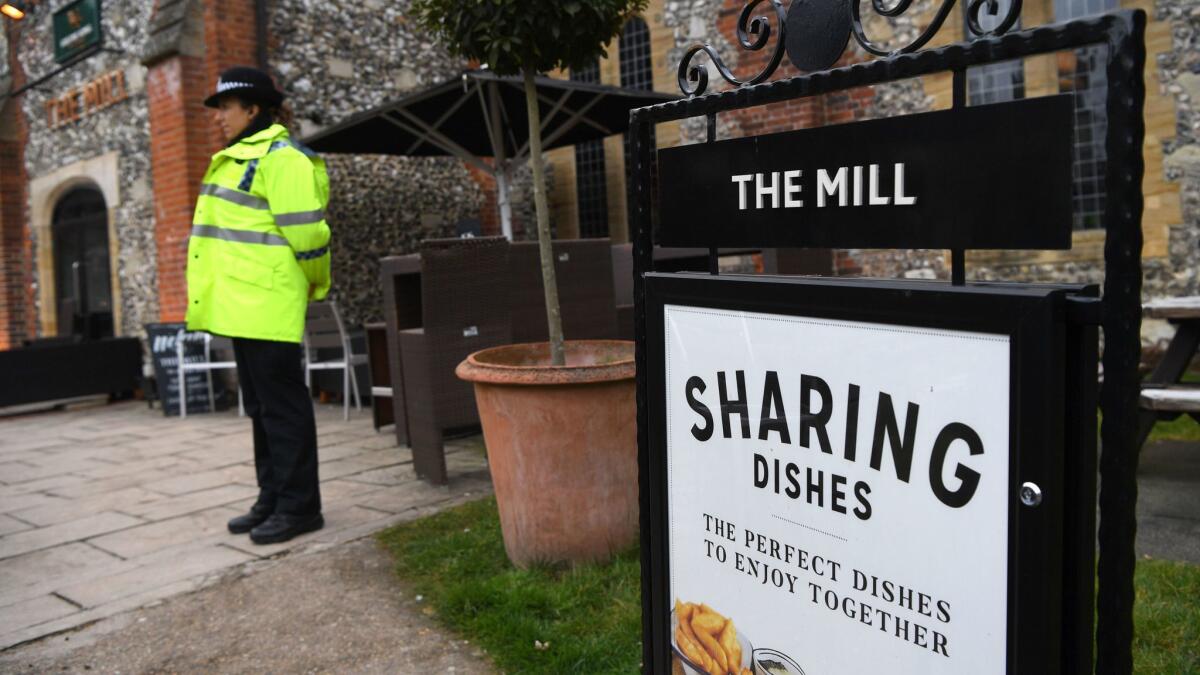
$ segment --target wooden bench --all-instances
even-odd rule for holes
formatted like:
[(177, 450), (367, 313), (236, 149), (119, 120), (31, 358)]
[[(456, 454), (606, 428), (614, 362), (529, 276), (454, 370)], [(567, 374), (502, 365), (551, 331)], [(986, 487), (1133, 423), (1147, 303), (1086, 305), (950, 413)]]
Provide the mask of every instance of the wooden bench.
[(1187, 413), (1195, 417), (1200, 414), (1200, 387), (1182, 385), (1174, 387), (1159, 389), (1146, 388), (1142, 390), (1140, 398), (1140, 406), (1144, 409), (1153, 411)]
[(1188, 385), (1180, 382), (1200, 346), (1200, 296), (1157, 300), (1143, 305), (1143, 317), (1166, 320), (1176, 326), (1176, 331), (1162, 359), (1151, 374), (1143, 381), (1140, 398), (1139, 442), (1143, 444), (1158, 420), (1173, 420), (1185, 413), (1200, 422), (1200, 385)]

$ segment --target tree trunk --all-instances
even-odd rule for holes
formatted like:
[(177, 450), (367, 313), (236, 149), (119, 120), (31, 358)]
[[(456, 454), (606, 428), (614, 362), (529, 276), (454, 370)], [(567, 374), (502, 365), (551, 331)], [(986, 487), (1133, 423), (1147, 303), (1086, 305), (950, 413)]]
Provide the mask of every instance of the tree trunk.
[(556, 365), (565, 365), (565, 357), (560, 309), (549, 223), (549, 214), (545, 191), (545, 182), (540, 131), (541, 124), (533, 70), (526, 67), (523, 72), (529, 127), (530, 160), (533, 172), (533, 184), (540, 257), (552, 363)]

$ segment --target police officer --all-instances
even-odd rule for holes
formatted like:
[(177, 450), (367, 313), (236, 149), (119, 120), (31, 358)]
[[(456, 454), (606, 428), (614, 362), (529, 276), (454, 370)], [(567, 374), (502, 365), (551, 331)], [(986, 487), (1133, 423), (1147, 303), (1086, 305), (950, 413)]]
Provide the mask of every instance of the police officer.
[(254, 68), (236, 67), (221, 73), (215, 93), (203, 103), (216, 111), (216, 119), (228, 143), (214, 155), (201, 186), (188, 247), (188, 328), (233, 338), (238, 377), (246, 412), (251, 417), (259, 496), (249, 512), (228, 522), (231, 533), (248, 533), (257, 544), (281, 542), (323, 526), (318, 480), (317, 438), (312, 402), (303, 377), (301, 342), (308, 301), (324, 299), (330, 287), (330, 232), (324, 217), (330, 187), (323, 161), (289, 137), (284, 97), (267, 74)]

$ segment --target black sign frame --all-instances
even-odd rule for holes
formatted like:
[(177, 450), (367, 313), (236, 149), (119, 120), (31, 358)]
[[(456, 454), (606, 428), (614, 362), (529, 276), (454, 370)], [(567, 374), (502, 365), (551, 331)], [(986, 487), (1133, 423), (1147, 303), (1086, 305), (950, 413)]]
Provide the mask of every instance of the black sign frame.
[[(667, 637), (653, 620), (655, 569), (650, 553), (656, 532), (650, 510), (655, 488), (650, 459), (649, 423), (648, 314), (645, 274), (651, 271), (655, 232), (652, 132), (656, 124), (706, 116), (710, 142), (714, 140), (718, 113), (939, 73), (953, 73), (955, 105), (964, 104), (966, 68), (1096, 45), (1105, 45), (1108, 123), (1105, 144), (1107, 154), (1103, 299), (1079, 300), (1067, 306), (1076, 330), (1087, 332), (1100, 325), (1105, 335), (1104, 378), (1099, 395), (1102, 450), (1099, 454), (1099, 543), (1095, 633), (1090, 625), (1075, 627), (1063, 649), (1077, 649), (1086, 660), (1070, 672), (1089, 672), (1093, 646), (1095, 650), (1095, 673), (1132, 673), (1132, 654), (1137, 482), (1139, 376), (1143, 231), (1141, 227), (1144, 121), (1145, 11), (1121, 10), (1101, 15), (922, 51), (894, 54), (881, 59), (758, 85), (769, 72), (729, 91), (673, 101), (632, 111), (631, 116), (635, 323), (638, 401), (639, 485), (642, 505), (643, 659), (648, 672), (669, 672), (657, 669)], [(1089, 412), (1077, 409), (1067, 419), (1067, 425), (1086, 435)], [(1065, 554), (1077, 558), (1092, 545), (1091, 536), (1074, 538)], [(1072, 372), (1081, 378), (1089, 372), (1082, 353), (1067, 356)], [(954, 284), (963, 282), (963, 250), (952, 250)], [(941, 17), (910, 49), (918, 49), (941, 24)], [(757, 2), (746, 5), (738, 31), (743, 31), (746, 18)], [(761, 47), (767, 37), (754, 41), (744, 38), (743, 45)], [(716, 246), (709, 248), (715, 273)], [(850, 2), (857, 21), (858, 1)], [(1072, 580), (1081, 593), (1084, 583)]]
[[(992, 104), (949, 109), (668, 148), (658, 151), (659, 218), (658, 243), (665, 246), (963, 249), (1069, 249), (1071, 245), (1071, 176), (1074, 100), (1069, 93)], [(836, 199), (819, 192), (821, 179), (835, 176), (841, 188)], [(756, 183), (762, 179), (774, 187), (775, 205), (757, 194)], [(886, 204), (868, 204), (875, 192)], [(853, 206), (851, 194), (864, 203)]]
[[(1065, 393), (1095, 388), (1095, 360), (1089, 377), (1079, 377), (1065, 359), (1092, 335), (1068, 329), (1067, 298), (1095, 298), (1100, 290), (1094, 285), (975, 284), (967, 287), (924, 281), (873, 281), (821, 278), (776, 278), (650, 273), (646, 274), (649, 474), (649, 549), (651, 609), (656, 622), (653, 635), (669, 636), (657, 641), (649, 672), (670, 672), (670, 534), (668, 526), (667, 431), (663, 424), (668, 394), (664, 373), (664, 307), (669, 305), (997, 334), (1010, 338), (1008, 633), (1006, 673), (1076, 672), (1077, 642), (1066, 627), (1092, 621), (1090, 587), (1083, 598), (1075, 598), (1082, 581), (1091, 586), (1094, 548), (1076, 549), (1059, 545), (1063, 531), (1070, 541), (1088, 537), (1095, 527), (1092, 519), (1063, 522), (1068, 513), (1091, 513), (1090, 493), (1084, 478), (1094, 466), (1087, 453), (1089, 431), (1072, 424)], [(1035, 508), (1021, 507), (1017, 495), (1026, 480), (1041, 486), (1046, 499)], [(1086, 468), (1067, 477), (1065, 464)]]

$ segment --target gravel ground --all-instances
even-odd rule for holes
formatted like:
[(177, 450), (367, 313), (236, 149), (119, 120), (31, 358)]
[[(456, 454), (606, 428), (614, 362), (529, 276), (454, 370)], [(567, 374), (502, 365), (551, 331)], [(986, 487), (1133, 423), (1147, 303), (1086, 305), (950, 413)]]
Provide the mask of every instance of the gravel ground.
[(482, 651), (438, 627), (421, 602), (403, 587), (392, 572), (390, 555), (369, 538), (318, 551), (286, 556), (231, 575), (202, 590), (166, 601), (160, 605), (113, 617), (71, 633), (54, 636), (0, 653), (0, 672), (5, 673), (331, 673), (495, 673)]

